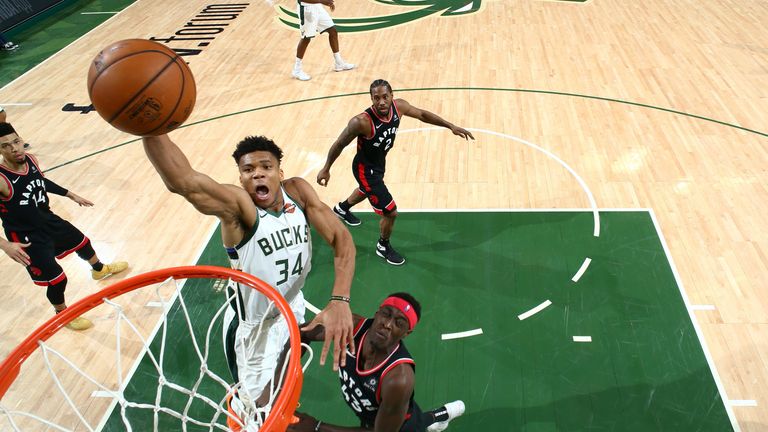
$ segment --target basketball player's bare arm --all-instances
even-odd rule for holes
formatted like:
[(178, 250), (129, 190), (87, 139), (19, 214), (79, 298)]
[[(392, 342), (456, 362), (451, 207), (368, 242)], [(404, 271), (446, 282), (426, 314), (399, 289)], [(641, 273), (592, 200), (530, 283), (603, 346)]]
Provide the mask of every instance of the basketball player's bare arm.
[(10, 192), (10, 187), (7, 180), (3, 177), (0, 177), (0, 198), (5, 199), (9, 198)]
[(467, 130), (457, 126), (449, 122), (438, 115), (428, 111), (413, 106), (403, 99), (397, 99), (395, 102), (402, 115), (415, 118), (427, 123), (447, 128), (451, 130), (453, 134), (466, 139), (470, 138), (474, 140), (474, 136)]
[[(327, 205), (321, 201), (316, 192), (306, 180), (296, 177), (285, 181), (284, 185), (288, 194), (297, 198), (304, 209), (310, 224), (334, 250), (334, 282), (331, 295), (349, 298), (352, 280), (354, 275), (356, 249), (351, 235)], [(330, 300), (323, 310), (317, 315), (307, 328), (308, 330), (321, 323), (325, 328), (326, 335), (320, 357), (320, 364), (324, 365), (331, 343), (333, 346), (333, 371), (338, 370), (339, 365), (344, 366), (346, 361), (343, 348), (348, 345), (354, 354), (352, 315), (348, 301)]]
[(395, 432), (399, 431), (406, 418), (411, 394), (413, 393), (415, 378), (414, 370), (409, 364), (400, 364), (387, 373), (384, 379), (381, 383), (381, 402), (376, 417), (374, 428), (374, 432)]
[[(255, 209), (249, 196), (246, 191), (233, 185), (225, 185), (219, 183), (207, 175), (194, 170), (191, 166), (187, 158), (178, 146), (166, 135), (154, 137), (142, 137), (145, 152), (169, 191), (181, 195), (203, 214), (217, 216), (223, 222), (223, 229), (228, 230), (233, 229), (242, 231), (242, 225), (253, 224), (256, 218)], [(235, 244), (240, 240), (234, 238)]]
[(319, 172), (317, 176), (317, 183), (326, 187), (330, 179), (330, 169), (345, 147), (350, 144), (353, 140), (359, 136), (369, 136), (372, 132), (370, 122), (365, 114), (361, 114), (352, 118), (335, 142), (330, 147), (325, 165)]

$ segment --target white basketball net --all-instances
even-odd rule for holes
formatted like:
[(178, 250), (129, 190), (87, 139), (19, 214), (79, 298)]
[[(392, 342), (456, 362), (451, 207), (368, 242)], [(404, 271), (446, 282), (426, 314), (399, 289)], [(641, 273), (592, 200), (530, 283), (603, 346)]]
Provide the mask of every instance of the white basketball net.
[[(0, 430), (27, 431), (49, 428), (59, 431), (144, 430), (228, 431), (227, 418), (246, 431), (256, 431), (268, 416), (284, 377), (285, 363), (279, 381), (269, 386), (269, 402), (261, 409), (247, 402), (239, 404), (242, 420), (228, 411), (228, 399), (242, 387), (242, 383), (232, 384), (230, 371), (221, 365), (226, 363), (220, 336), (214, 329), (221, 325), (224, 312), (232, 299), (221, 293), (206, 293), (217, 298), (218, 307), (209, 323), (190, 317), (199, 315), (200, 305), (188, 304), (183, 293), (190, 297), (195, 290), (182, 290), (183, 283), (170, 278), (164, 282), (138, 289), (107, 301), (85, 314), (96, 325), (82, 334), (63, 328), (46, 341), (38, 341), (39, 349), (24, 362), (19, 375), (0, 402)], [(197, 279), (218, 282), (222, 289), (225, 282), (217, 279)], [(157, 323), (152, 330), (146, 327), (149, 322)], [(113, 340), (114, 346), (106, 346), (105, 340)], [(179, 358), (181, 351), (193, 354)], [(141, 378), (141, 384), (130, 383)], [(187, 334), (178, 334), (182, 328)]]

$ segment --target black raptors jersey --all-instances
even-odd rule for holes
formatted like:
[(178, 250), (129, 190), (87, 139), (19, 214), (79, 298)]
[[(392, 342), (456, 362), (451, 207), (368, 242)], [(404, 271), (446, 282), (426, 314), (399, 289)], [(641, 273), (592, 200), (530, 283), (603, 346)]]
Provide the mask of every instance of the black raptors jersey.
[(0, 164), (0, 181), (6, 182), (10, 190), (10, 195), (6, 197), (0, 197), (0, 219), (6, 232), (17, 231), (36, 231), (44, 228), (46, 220), (51, 213), (43, 175), (36, 161), (31, 155), (27, 155), (21, 171), (14, 171)]
[[(401, 364), (409, 364), (415, 369), (415, 363), (402, 341), (382, 363), (369, 370), (362, 370), (362, 362), (347, 351), (346, 365), (339, 370), (341, 391), (349, 407), (353, 409), (356, 415), (360, 418), (362, 427), (373, 428), (380, 403), (380, 385), (386, 374), (394, 367)], [(363, 344), (368, 330), (373, 323), (373, 319), (365, 319), (357, 326), (354, 337), (357, 354), (362, 353)], [(413, 412), (414, 406), (413, 394), (411, 394), (408, 412), (408, 417)]]
[(397, 130), (399, 126), (401, 116), (395, 102), (393, 101), (388, 120), (380, 118), (373, 107), (370, 107), (364, 111), (370, 120), (371, 132), (366, 136), (358, 136), (357, 145), (357, 153), (355, 157), (355, 161), (384, 170), (386, 161), (386, 155), (394, 144)]

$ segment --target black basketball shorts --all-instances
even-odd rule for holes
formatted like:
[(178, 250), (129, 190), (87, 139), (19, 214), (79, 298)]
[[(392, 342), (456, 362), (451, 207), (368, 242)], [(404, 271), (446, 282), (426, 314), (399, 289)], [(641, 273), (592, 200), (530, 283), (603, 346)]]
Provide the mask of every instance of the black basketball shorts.
[(360, 193), (366, 196), (374, 210), (378, 214), (382, 214), (389, 213), (396, 210), (396, 204), (393, 198), (384, 182), (384, 171), (359, 162), (353, 163), (353, 174), (359, 186)]

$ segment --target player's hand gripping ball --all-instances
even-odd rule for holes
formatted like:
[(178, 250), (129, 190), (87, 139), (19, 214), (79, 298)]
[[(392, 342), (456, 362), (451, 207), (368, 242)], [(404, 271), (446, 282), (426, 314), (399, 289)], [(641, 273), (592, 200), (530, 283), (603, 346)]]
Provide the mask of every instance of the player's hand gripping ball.
[(119, 130), (139, 136), (153, 136), (165, 134), (180, 126), (190, 115), (194, 107), (196, 96), (196, 88), (193, 76), (188, 66), (180, 56), (163, 44), (143, 39), (129, 39), (116, 42), (104, 48), (92, 61), (88, 75), (88, 90), (90, 99), (96, 110), (106, 121)]

